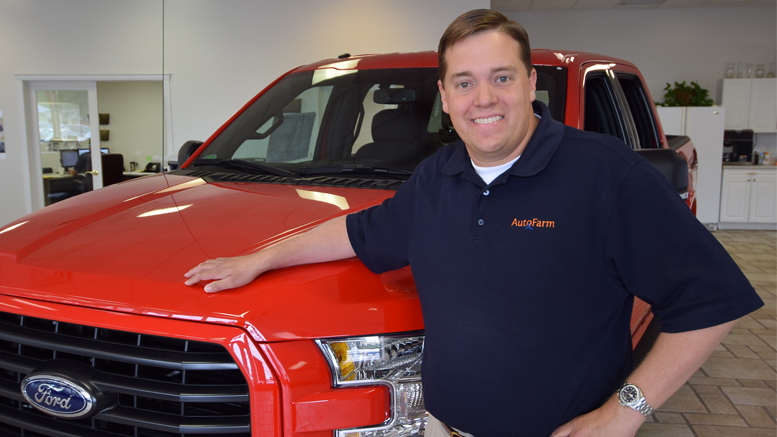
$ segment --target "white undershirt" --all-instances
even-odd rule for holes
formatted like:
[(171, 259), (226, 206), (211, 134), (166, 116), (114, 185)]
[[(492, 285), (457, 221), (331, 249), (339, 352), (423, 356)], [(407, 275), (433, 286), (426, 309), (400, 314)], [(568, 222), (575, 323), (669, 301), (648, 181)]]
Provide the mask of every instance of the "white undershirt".
[(491, 182), (495, 179), (502, 174), (510, 169), (513, 164), (521, 157), (519, 156), (512, 160), (507, 163), (501, 165), (488, 167), (482, 167), (478, 166), (471, 160), (473, 167), (478, 175), (485, 181), (488, 186)]
[[(473, 167), (478, 175), (485, 181), (488, 186), (492, 181), (505, 172), (520, 158), (520, 154), (518, 157), (514, 159), (507, 163), (501, 165), (490, 167), (478, 167), (470, 157)], [(541, 119), (541, 117), (538, 113), (533, 114), (539, 119)]]

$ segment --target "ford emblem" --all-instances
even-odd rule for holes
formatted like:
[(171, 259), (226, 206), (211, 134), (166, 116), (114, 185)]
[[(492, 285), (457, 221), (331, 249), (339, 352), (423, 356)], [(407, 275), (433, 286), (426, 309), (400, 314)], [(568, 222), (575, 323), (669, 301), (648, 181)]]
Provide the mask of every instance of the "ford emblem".
[(60, 376), (42, 374), (30, 375), (23, 380), (21, 390), (23, 395), (32, 406), (50, 415), (62, 418), (74, 419), (86, 416), (92, 411), (96, 401), (93, 395), (74, 381)]

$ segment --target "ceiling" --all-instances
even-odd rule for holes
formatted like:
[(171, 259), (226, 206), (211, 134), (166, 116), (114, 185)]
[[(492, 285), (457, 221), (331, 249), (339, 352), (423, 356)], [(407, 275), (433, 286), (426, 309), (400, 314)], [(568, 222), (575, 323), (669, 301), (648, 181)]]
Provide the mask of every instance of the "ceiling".
[(610, 9), (639, 9), (662, 8), (695, 8), (730, 7), (775, 6), (775, 0), (491, 0), (491, 9), (504, 12), (511, 11), (532, 11)]

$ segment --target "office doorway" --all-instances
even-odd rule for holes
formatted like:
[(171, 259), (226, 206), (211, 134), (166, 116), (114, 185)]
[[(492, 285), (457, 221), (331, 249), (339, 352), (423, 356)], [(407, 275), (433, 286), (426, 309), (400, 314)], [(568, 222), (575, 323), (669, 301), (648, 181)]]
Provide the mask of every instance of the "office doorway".
[[(74, 196), (134, 177), (142, 176), (149, 160), (158, 163), (156, 172), (161, 172), (165, 167), (167, 158), (173, 155), (170, 107), (169, 75), (130, 75), (126, 76), (84, 76), (80, 77), (18, 76), (24, 108), (26, 130), (23, 134), (26, 151), (29, 182), (30, 212)], [(147, 135), (135, 144), (131, 151), (117, 150), (128, 141), (118, 141), (117, 133), (127, 132), (121, 122), (129, 117), (116, 117), (123, 114), (116, 102), (136, 101), (139, 89), (150, 89), (143, 84), (151, 84), (155, 91), (145, 92), (146, 106), (139, 112), (149, 112), (151, 106), (154, 114), (153, 123), (132, 119), (132, 128), (147, 134), (152, 123), (155, 140), (149, 141)], [(133, 98), (116, 98), (116, 90), (122, 88), (122, 84), (128, 85), (126, 93)], [(113, 119), (97, 105), (104, 106), (115, 113)], [(114, 97), (101, 102), (98, 92)]]
[(48, 205), (103, 186), (103, 173), (100, 147), (99, 118), (97, 110), (96, 82), (60, 82), (36, 81), (30, 83), (28, 89), (28, 106), (29, 110), (28, 129), (31, 135), (30, 142), (31, 147), (30, 154), (35, 172), (33, 178), (42, 185), (33, 191), (39, 194), (36, 204)]

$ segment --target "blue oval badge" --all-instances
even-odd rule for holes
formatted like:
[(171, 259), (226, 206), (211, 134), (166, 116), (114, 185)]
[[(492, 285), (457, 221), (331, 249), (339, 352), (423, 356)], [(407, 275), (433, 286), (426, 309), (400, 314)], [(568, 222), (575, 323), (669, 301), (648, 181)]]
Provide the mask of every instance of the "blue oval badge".
[(70, 380), (58, 376), (40, 375), (27, 376), (22, 383), (21, 391), (23, 395), (32, 406), (48, 414), (58, 417), (75, 419), (89, 414), (94, 406), (95, 400), (91, 393)]

